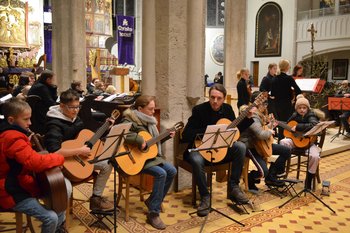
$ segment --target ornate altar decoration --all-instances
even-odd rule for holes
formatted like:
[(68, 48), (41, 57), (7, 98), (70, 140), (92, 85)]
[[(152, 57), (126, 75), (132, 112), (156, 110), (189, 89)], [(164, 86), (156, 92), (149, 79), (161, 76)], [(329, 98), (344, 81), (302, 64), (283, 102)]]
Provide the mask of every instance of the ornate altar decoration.
[(28, 19), (27, 21), (28, 8), (27, 3), (22, 2), (18, 0), (0, 0), (0, 47), (15, 47), (26, 48), (28, 45)]

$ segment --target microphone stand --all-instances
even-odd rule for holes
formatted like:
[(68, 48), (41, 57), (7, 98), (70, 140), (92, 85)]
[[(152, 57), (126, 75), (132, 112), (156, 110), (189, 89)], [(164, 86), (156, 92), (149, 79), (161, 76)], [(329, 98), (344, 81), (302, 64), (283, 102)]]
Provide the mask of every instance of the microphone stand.
[[(210, 163), (209, 161), (210, 167), (210, 172), (212, 175), (213, 169), (213, 165), (214, 161), (213, 154), (213, 150), (216, 151), (221, 148), (227, 148), (229, 147), (231, 143), (229, 143), (225, 140), (232, 136), (232, 140), (235, 132), (236, 131), (230, 131), (232, 132), (231, 136), (230, 136), (225, 139), (222, 135), (221, 133), (226, 132), (228, 131), (224, 131), (220, 132), (220, 128), (219, 130), (218, 128), (216, 132), (206, 133), (202, 137), (206, 134), (211, 134), (211, 135), (208, 140), (205, 141), (205, 143), (212, 139), (211, 144), (209, 147), (201, 148), (200, 146), (197, 148), (187, 150), (190, 152), (197, 151), (205, 151), (210, 154)], [(200, 229), (200, 233), (202, 232), (207, 221), (209, 214), (214, 211), (231, 220), (241, 225), (241, 226), (245, 226), (245, 225), (237, 220), (236, 220), (216, 209), (212, 207), (212, 181), (210, 181), (209, 190), (209, 207), (206, 209), (209, 209), (209, 213), (205, 218)], [(219, 138), (220, 137), (221, 137), (224, 143), (224, 145), (216, 145)], [(195, 211), (195, 212), (190, 213), (191, 216), (199, 211)], [(229, 179), (228, 181), (228, 186), (229, 184)], [(199, 137), (198, 134), (197, 137)]]

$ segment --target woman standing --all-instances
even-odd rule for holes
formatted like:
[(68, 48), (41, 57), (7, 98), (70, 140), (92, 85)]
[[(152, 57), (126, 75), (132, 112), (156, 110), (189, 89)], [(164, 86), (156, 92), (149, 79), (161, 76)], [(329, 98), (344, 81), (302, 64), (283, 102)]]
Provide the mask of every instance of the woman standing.
[[(290, 63), (288, 60), (282, 59), (279, 63), (280, 74), (276, 76), (273, 80), (271, 86), (271, 95), (274, 99), (275, 105), (275, 118), (280, 121), (287, 121), (294, 111), (292, 103), (293, 97), (293, 89), (296, 97), (301, 91), (299, 87), (296, 83), (292, 76), (287, 74), (290, 69)], [(279, 139), (283, 139), (283, 130), (279, 128)]]
[(237, 105), (238, 109), (243, 105), (248, 105), (249, 103), (251, 92), (251, 88), (248, 82), (249, 80), (249, 70), (246, 68), (244, 68), (240, 70), (238, 78), (240, 79), (237, 85), (238, 100)]
[[(159, 215), (161, 209), (161, 205), (169, 189), (174, 177), (176, 174), (176, 168), (162, 157), (161, 147), (160, 143), (157, 143), (158, 151), (158, 155), (153, 159), (147, 160), (142, 172), (150, 175), (154, 177), (153, 189), (151, 195), (145, 202), (146, 206), (148, 207), (147, 222), (155, 228), (161, 230), (166, 228), (166, 226), (161, 219)], [(149, 133), (154, 137), (158, 136), (159, 134), (157, 127), (157, 119), (153, 116), (155, 111), (155, 98), (151, 96), (143, 95), (136, 99), (133, 109), (127, 109), (123, 114), (124, 117), (122, 122), (131, 122), (132, 124), (130, 131), (135, 133), (127, 135), (125, 142), (128, 144), (137, 145), (142, 151), (148, 148), (145, 140), (141, 136), (137, 134), (141, 131), (145, 131)], [(175, 136), (175, 131), (171, 131), (170, 136), (171, 137)]]

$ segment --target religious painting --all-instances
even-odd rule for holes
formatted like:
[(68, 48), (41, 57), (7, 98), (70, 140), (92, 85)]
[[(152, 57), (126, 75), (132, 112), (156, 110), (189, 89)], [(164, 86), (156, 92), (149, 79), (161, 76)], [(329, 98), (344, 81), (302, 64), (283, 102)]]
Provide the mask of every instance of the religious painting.
[(90, 13), (94, 12), (93, 11), (93, 0), (85, 0), (85, 12)]
[(94, 33), (100, 34), (104, 34), (105, 32), (104, 26), (105, 22), (105, 18), (104, 15), (99, 15), (95, 14), (94, 19)]
[(95, 13), (102, 14), (104, 13), (105, 7), (105, 1), (103, 0), (95, 0)]
[(320, 0), (320, 16), (328, 15), (333, 14), (334, 14), (335, 0)]
[(13, 1), (7, 0), (9, 1), (0, 1), (0, 47), (18, 47), (22, 48), (28, 46), (27, 42), (28, 34), (28, 23), (27, 18), (28, 10), (27, 3), (22, 2), (18, 0), (11, 0)]
[(93, 15), (91, 14), (85, 14), (85, 20), (86, 32), (92, 32), (93, 30)]
[(332, 79), (335, 80), (347, 80), (348, 76), (348, 59), (335, 59), (333, 60), (332, 71)]
[(41, 46), (42, 42), (40, 35), (41, 27), (41, 26), (40, 22), (31, 22), (30, 24), (29, 22), (28, 33), (28, 44), (31, 45), (37, 46)]
[(210, 55), (213, 61), (218, 65), (223, 65), (224, 63), (224, 35), (219, 35), (215, 37), (210, 46)]
[(282, 29), (282, 9), (277, 3), (273, 2), (267, 2), (261, 7), (257, 13), (256, 18), (256, 24), (255, 47), (255, 57), (272, 57), (281, 56)]

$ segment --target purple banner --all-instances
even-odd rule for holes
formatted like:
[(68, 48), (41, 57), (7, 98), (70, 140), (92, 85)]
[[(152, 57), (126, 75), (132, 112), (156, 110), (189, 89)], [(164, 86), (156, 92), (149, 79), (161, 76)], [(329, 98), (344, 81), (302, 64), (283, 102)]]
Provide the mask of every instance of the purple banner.
[(51, 7), (49, 6), (44, 6), (44, 50), (46, 55), (46, 59), (47, 63), (52, 63), (52, 21)]
[(127, 64), (134, 65), (134, 17), (130, 16), (117, 16), (117, 24), (118, 26), (117, 30), (118, 48), (118, 60), (119, 64)]

